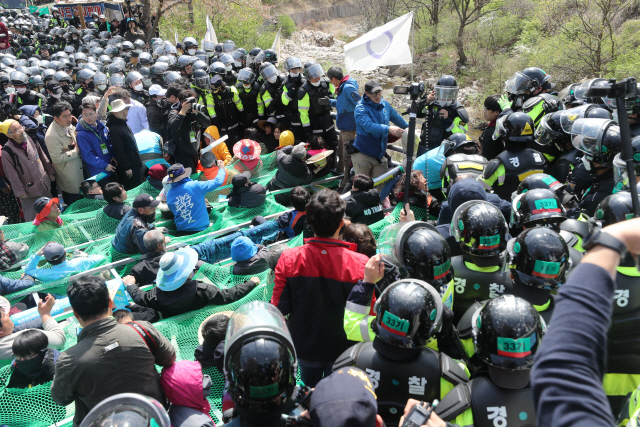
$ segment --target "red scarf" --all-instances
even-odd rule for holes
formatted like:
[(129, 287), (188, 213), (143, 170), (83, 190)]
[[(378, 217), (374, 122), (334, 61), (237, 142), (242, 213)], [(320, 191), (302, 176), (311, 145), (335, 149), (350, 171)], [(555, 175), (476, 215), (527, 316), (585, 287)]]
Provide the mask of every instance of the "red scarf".
[(340, 83), (337, 89), (338, 93), (338, 95), (340, 94), (343, 83), (347, 81), (350, 77), (351, 76), (347, 75), (340, 81)]
[[(37, 226), (41, 224), (44, 220), (51, 220), (47, 218), (47, 217), (51, 210), (53, 203), (59, 203), (59, 198), (50, 199), (46, 206), (37, 214), (35, 220), (34, 218), (33, 224)], [(62, 219), (58, 216), (55, 221), (60, 225), (64, 225)]]

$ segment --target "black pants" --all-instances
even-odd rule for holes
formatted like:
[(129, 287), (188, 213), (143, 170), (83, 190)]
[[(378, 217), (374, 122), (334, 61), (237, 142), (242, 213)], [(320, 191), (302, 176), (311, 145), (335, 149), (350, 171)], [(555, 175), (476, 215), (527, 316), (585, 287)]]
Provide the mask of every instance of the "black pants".
[(129, 178), (124, 171), (118, 170), (117, 174), (118, 176), (118, 182), (124, 186), (125, 190), (130, 190), (140, 185), (141, 181), (140, 168), (133, 167), (131, 170), (133, 175)]
[(85, 198), (80, 194), (75, 194), (69, 193), (62, 191), (62, 195), (64, 202), (67, 206), (69, 206), (73, 203), (83, 198)]

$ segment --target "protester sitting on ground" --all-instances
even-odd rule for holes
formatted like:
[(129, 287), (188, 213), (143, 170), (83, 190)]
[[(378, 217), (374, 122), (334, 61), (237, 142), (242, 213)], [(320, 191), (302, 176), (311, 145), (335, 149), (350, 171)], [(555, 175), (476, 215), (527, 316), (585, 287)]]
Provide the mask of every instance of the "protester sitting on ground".
[(148, 194), (144, 193), (137, 196), (133, 203), (133, 208), (125, 214), (117, 228), (111, 243), (116, 251), (127, 254), (139, 253), (146, 254), (147, 252), (143, 243), (144, 234), (148, 231), (157, 228), (152, 224), (156, 219), (155, 211), (160, 202)]
[(196, 361), (182, 360), (162, 369), (160, 381), (165, 394), (171, 405), (168, 413), (172, 427), (216, 427), (209, 414), (211, 407), (206, 397), (210, 395), (212, 384), (211, 378), (202, 372), (202, 366)]
[(55, 364), (60, 354), (60, 351), (47, 348), (49, 344), (47, 335), (43, 331), (35, 329), (30, 329), (18, 334), (12, 345), (12, 350), (14, 358), (14, 362), (12, 365), (12, 372), (7, 387), (10, 388), (30, 388), (38, 385), (47, 383), (53, 380), (55, 371)]
[[(307, 160), (312, 157), (327, 152), (324, 139), (319, 135), (313, 134), (308, 138), (307, 149)], [(317, 164), (308, 164), (309, 169), (313, 172), (314, 179), (317, 177), (323, 177), (330, 173), (332, 161), (326, 160), (326, 156), (324, 161)], [(328, 159), (334, 158), (335, 154), (334, 152), (333, 155)]]
[(57, 229), (63, 226), (64, 222), (60, 216), (61, 213), (58, 198), (40, 197), (34, 204), (34, 208), (36, 215), (33, 224), (37, 226), (37, 232), (43, 232)]
[(373, 179), (366, 175), (359, 174), (354, 177), (350, 196), (345, 199), (347, 205), (346, 210), (346, 214), (353, 223), (361, 223), (367, 225), (373, 224), (383, 219), (384, 217), (383, 207), (380, 201), (380, 195), (378, 190), (374, 188)]
[(309, 191), (303, 187), (296, 187), (289, 192), (289, 200), (294, 209), (281, 215), (277, 220), (281, 235), (279, 239), (293, 238), (304, 231), (306, 223), (306, 206), (309, 201), (311, 196)]
[(174, 252), (165, 253), (160, 260), (160, 269), (156, 278), (156, 286), (146, 292), (139, 289), (132, 276), (125, 277), (123, 281), (127, 286), (127, 290), (136, 304), (152, 308), (160, 312), (164, 319), (188, 312), (198, 310), (210, 304), (219, 305), (226, 305), (241, 299), (260, 283), (255, 277), (248, 281), (227, 289), (220, 289), (214, 285), (210, 285), (193, 279), (193, 270), (198, 261), (198, 256), (195, 250), (188, 248), (182, 248)]
[(240, 276), (247, 276), (264, 272), (275, 267), (280, 256), (287, 247), (286, 245), (277, 245), (270, 248), (263, 245), (256, 245), (247, 237), (242, 236), (235, 239), (231, 245), (231, 258), (235, 263), (231, 271), (233, 275)]
[[(233, 158), (228, 149), (226, 142), (222, 142), (210, 151), (214, 154), (216, 158), (224, 162), (225, 166), (229, 164)], [(215, 126), (210, 126), (203, 132), (204, 138), (204, 143), (202, 147), (203, 148), (210, 145), (214, 142), (220, 138), (219, 129)]]
[(84, 197), (88, 199), (99, 200), (104, 200), (103, 191), (99, 184), (94, 180), (89, 179), (84, 181), (80, 184), (80, 191)]
[(293, 146), (295, 143), (295, 137), (292, 131), (288, 130), (285, 130), (280, 133), (279, 139), (278, 137), (279, 145), (276, 149), (276, 150), (280, 150), (288, 146)]
[(274, 117), (270, 117), (265, 120), (258, 121), (258, 126), (264, 131), (265, 135), (263, 142), (267, 150), (266, 153), (270, 153), (274, 151), (279, 144), (278, 140), (275, 136), (275, 131), (277, 127), (277, 119)]
[(119, 324), (123, 324), (130, 323), (134, 321), (146, 321), (152, 323), (154, 323), (160, 320), (160, 315), (154, 309), (147, 307), (143, 307), (130, 301), (128, 307), (113, 311), (113, 316)]
[(226, 332), (231, 312), (222, 312), (216, 313), (205, 319), (201, 325), (199, 331), (200, 331), (199, 338), (201, 337), (200, 344), (196, 349), (194, 353), (195, 359), (201, 364), (203, 368), (215, 366), (222, 375), (224, 368), (224, 345)]
[(377, 246), (377, 242), (370, 228), (364, 224), (360, 223), (352, 223), (342, 228), (342, 239), (346, 242), (357, 244), (357, 246), (355, 251), (370, 257), (376, 256)]
[(262, 142), (263, 138), (262, 136), (263, 134), (254, 127), (244, 129), (243, 138), (257, 142), (261, 149), (261, 153), (267, 154), (268, 152), (266, 145)]
[(239, 160), (234, 164), (234, 168), (241, 173), (249, 171), (253, 175), (259, 173), (262, 169), (262, 162), (260, 158), (261, 150), (260, 145), (255, 141), (247, 139), (240, 140), (233, 146), (234, 157)]
[(228, 196), (228, 206), (236, 208), (240, 207), (245, 208), (253, 208), (263, 205), (266, 199), (266, 189), (261, 185), (250, 181), (251, 177), (250, 172), (243, 172), (233, 177), (232, 180), (233, 189)]
[[(148, 322), (141, 321), (134, 325), (120, 324), (111, 316), (114, 305), (104, 280), (96, 276), (84, 276), (68, 285), (67, 293), (74, 315), (82, 329), (78, 336), (77, 344), (63, 352), (58, 359), (54, 380), (51, 389), (51, 399), (63, 407), (75, 402), (74, 425), (79, 425), (93, 407), (105, 399), (119, 393), (138, 393), (160, 401), (164, 400), (156, 365), (169, 366), (174, 363), (176, 356), (175, 350), (169, 341)], [(149, 346), (143, 336), (149, 336)]]
[(0, 276), (0, 295), (8, 295), (28, 288), (34, 286), (34, 279), (30, 276), (25, 274), (19, 279), (12, 279), (5, 277)]
[[(415, 170), (411, 170), (411, 176), (409, 198), (409, 204), (414, 207), (429, 210), (429, 215), (437, 217), (440, 211), (440, 204), (436, 198), (431, 196), (432, 195), (427, 196), (427, 181), (422, 172)], [(406, 173), (403, 173), (392, 191), (391, 196), (395, 199), (396, 203), (404, 203), (405, 181)]]
[(6, 217), (0, 215), (0, 271), (4, 271), (10, 269), (12, 266), (21, 261), (28, 255), (29, 247), (24, 243), (13, 242), (6, 239), (2, 226), (4, 226), (6, 221)]
[[(272, 191), (310, 184), (313, 179), (313, 175), (307, 166), (305, 159), (307, 152), (303, 143), (296, 146), (290, 145), (278, 150), (276, 155), (277, 171), (267, 186), (267, 190)], [(283, 205), (287, 205), (289, 201), (287, 193), (281, 193), (274, 196), (276, 201)]]
[(230, 180), (231, 172), (224, 168), (219, 168), (216, 156), (211, 152), (203, 153), (196, 169), (203, 172), (198, 180), (203, 181), (207, 181), (216, 179), (219, 171), (222, 170), (225, 172), (223, 181), (221, 186), (225, 186), (230, 184)]
[[(43, 333), (47, 336), (48, 342), (48, 348), (55, 349), (60, 349), (64, 347), (66, 340), (66, 336), (64, 330), (50, 314), (55, 302), (55, 298), (50, 294), (38, 303), (38, 312), (42, 321), (43, 329)], [(22, 333), (31, 329), (22, 330), (14, 333), (14, 324), (8, 312), (0, 308), (0, 360), (9, 360), (13, 358), (13, 352), (12, 345), (16, 338)]]
[(163, 188), (162, 180), (167, 176), (167, 166), (163, 164), (156, 164), (150, 167), (148, 173), (147, 181), (155, 190), (161, 191)]
[(118, 183), (110, 183), (105, 186), (103, 194), (105, 200), (108, 204), (103, 209), (104, 213), (111, 218), (121, 221), (125, 214), (131, 210), (131, 206), (123, 204), (125, 200), (127, 200), (128, 196), (126, 191), (122, 185)]
[(203, 182), (190, 180), (191, 168), (184, 168), (182, 164), (177, 163), (171, 166), (167, 171), (171, 187), (167, 194), (167, 204), (173, 213), (176, 227), (178, 231), (184, 234), (193, 234), (207, 229), (210, 225), (209, 216), (207, 211), (205, 195), (221, 186), (226, 175), (223, 162), (218, 160), (218, 172), (215, 179)]
[[(67, 255), (63, 246), (56, 242), (49, 242), (32, 257), (25, 269), (26, 274), (43, 282), (50, 282), (58, 280), (74, 274), (89, 270), (106, 260), (105, 256), (99, 255), (92, 255), (78, 256), (71, 259), (67, 260)], [(49, 264), (46, 268), (38, 268), (38, 264), (44, 257)]]

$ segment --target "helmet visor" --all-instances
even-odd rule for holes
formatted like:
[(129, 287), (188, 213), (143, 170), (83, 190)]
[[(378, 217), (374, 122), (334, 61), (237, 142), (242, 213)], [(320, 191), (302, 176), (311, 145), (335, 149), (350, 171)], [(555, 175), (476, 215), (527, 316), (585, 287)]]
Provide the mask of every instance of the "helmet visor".
[(511, 94), (529, 94), (537, 86), (537, 82), (524, 74), (516, 72), (510, 79), (506, 81), (505, 86), (505, 91)]
[(436, 101), (440, 104), (448, 105), (456, 101), (458, 95), (459, 87), (457, 86), (440, 86), (436, 85), (434, 88)]
[(223, 46), (223, 52), (225, 52), (225, 53), (234, 51), (236, 48), (236, 47), (235, 43), (224, 43)]
[(571, 129), (572, 143), (574, 147), (595, 158), (599, 158), (603, 154), (600, 150), (606, 150), (606, 146), (601, 148), (603, 135), (610, 124), (613, 123), (610, 119), (579, 119), (575, 121)]
[(562, 128), (566, 133), (570, 134), (573, 125), (576, 120), (586, 117), (587, 112), (591, 106), (590, 104), (585, 104), (563, 111), (560, 116), (560, 124)]
[(276, 77), (278, 73), (276, 67), (271, 65), (271, 66), (264, 67), (260, 72), (262, 77), (266, 80), (267, 80), (273, 77)]
[(321, 65), (319, 64), (314, 64), (310, 66), (305, 71), (305, 73), (309, 79), (314, 79), (318, 77), (322, 77), (324, 74), (324, 72)]
[(237, 77), (238, 81), (240, 81), (247, 84), (253, 83), (255, 79), (255, 75), (252, 70), (248, 68), (243, 68), (245, 69), (240, 70)]
[(553, 141), (561, 138), (565, 135), (564, 133), (555, 131), (549, 127), (548, 122), (550, 115), (545, 115), (542, 119), (540, 124), (535, 132), (535, 140), (538, 144), (543, 146), (547, 146), (551, 145)]
[[(629, 179), (626, 164), (621, 158), (621, 154), (619, 152), (615, 157), (613, 161), (613, 167), (614, 179), (615, 183), (614, 192), (630, 191)], [(636, 176), (637, 174), (638, 166), (636, 166)]]
[(504, 127), (504, 123), (508, 116), (509, 115), (505, 115), (497, 120), (492, 138), (494, 140), (496, 140), (500, 138), (500, 133), (506, 131)]

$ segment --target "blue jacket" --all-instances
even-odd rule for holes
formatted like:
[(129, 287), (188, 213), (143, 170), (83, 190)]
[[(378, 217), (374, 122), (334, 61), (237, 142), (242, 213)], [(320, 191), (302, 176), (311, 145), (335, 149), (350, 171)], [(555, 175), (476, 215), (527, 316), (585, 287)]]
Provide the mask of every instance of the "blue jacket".
[[(95, 127), (91, 127), (81, 119), (76, 127), (77, 134), (76, 136), (82, 159), (88, 169), (88, 173), (92, 176), (104, 173), (110, 175), (114, 172), (106, 172), (106, 167), (115, 156), (112, 146), (108, 128), (102, 122), (97, 121)], [(106, 145), (107, 153), (103, 153), (102, 144)]]
[(356, 124), (354, 115), (354, 111), (361, 98), (358, 92), (358, 84), (356, 80), (350, 77), (346, 81), (341, 84), (336, 93), (337, 94), (336, 99), (331, 99), (331, 107), (336, 107), (337, 115), (336, 125), (339, 130), (350, 131), (356, 130)]
[(215, 179), (207, 181), (194, 181), (189, 178), (183, 179), (175, 183), (173, 183), (167, 194), (167, 204), (175, 216), (174, 221), (178, 231), (201, 231), (209, 227), (209, 217), (206, 206), (205, 199), (206, 194), (216, 189), (223, 183), (225, 176), (225, 169), (220, 167)]
[(494, 193), (487, 193), (480, 183), (474, 179), (462, 179), (452, 186), (448, 195), (448, 200), (442, 203), (440, 213), (438, 219), (438, 225), (450, 224), (453, 218), (453, 214), (458, 207), (464, 203), (472, 200), (487, 201), (498, 208), (501, 211), (507, 222), (511, 219), (511, 203), (502, 199)]
[(402, 129), (406, 129), (409, 125), (401, 116), (386, 100), (382, 99), (381, 103), (377, 104), (371, 101), (365, 94), (356, 106), (354, 115), (355, 117), (357, 134), (354, 145), (359, 152), (377, 159), (381, 159), (384, 155), (386, 151), (390, 121)]
[(148, 252), (145, 247), (143, 241), (144, 234), (148, 231), (155, 229), (155, 225), (147, 223), (138, 213), (137, 209), (133, 208), (127, 212), (117, 227), (114, 237), (111, 243), (115, 250), (121, 253), (128, 254), (133, 254), (138, 253), (145, 254)]
[(0, 276), (0, 295), (6, 295), (14, 293), (28, 288), (34, 286), (34, 281), (30, 280), (15, 279), (11, 279), (4, 277)]
[(55, 281), (76, 273), (89, 270), (93, 268), (105, 260), (105, 257), (101, 255), (91, 255), (87, 257), (80, 257), (66, 260), (60, 264), (46, 268), (38, 268), (37, 266), (39, 262), (43, 257), (39, 255), (33, 255), (26, 268), (25, 273), (45, 283)]

